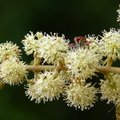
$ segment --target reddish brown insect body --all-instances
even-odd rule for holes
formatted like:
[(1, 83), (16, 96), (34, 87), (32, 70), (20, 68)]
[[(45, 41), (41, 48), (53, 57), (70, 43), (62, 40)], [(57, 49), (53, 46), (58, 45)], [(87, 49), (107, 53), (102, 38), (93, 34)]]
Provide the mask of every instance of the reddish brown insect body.
[(75, 37), (74, 39), (75, 43), (77, 43), (81, 41), (88, 42), (84, 37)]
[(89, 44), (92, 42), (87, 41), (85, 37), (84, 37), (78, 36), (80, 37), (75, 37), (74, 40), (75, 43), (71, 43), (69, 47), (70, 47), (71, 50), (71, 48), (74, 49), (72, 48), (77, 49), (80, 47), (85, 49), (85, 48), (89, 49)]
[(81, 37), (76, 37), (74, 38), (74, 42), (75, 42), (77, 46), (84, 47), (84, 49), (86, 45), (87, 46), (89, 47), (90, 42), (85, 39), (87, 38), (83, 37), (79, 36)]
[(74, 43), (72, 43), (68, 46), (72, 48), (73, 47), (77, 44)]

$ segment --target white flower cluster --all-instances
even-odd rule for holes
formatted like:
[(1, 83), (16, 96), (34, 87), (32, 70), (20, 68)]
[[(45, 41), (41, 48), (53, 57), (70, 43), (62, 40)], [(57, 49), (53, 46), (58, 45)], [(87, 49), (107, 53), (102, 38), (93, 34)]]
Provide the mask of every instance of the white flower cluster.
[(36, 103), (40, 103), (42, 100), (44, 103), (48, 101), (53, 101), (55, 99), (59, 100), (60, 94), (63, 95), (64, 99), (69, 107), (73, 106), (77, 109), (78, 108), (82, 110), (86, 109), (90, 109), (88, 108), (93, 107), (93, 105), (95, 102), (97, 98), (95, 94), (97, 93), (97, 89), (90, 84), (92, 83), (86, 83), (86, 81), (84, 80), (77, 80), (77, 83), (76, 80), (66, 87), (65, 82), (61, 76), (55, 77), (54, 79), (55, 70), (54, 72), (50, 72), (46, 71), (43, 73), (39, 73), (37, 77), (29, 81), (29, 83), (26, 88), (27, 89), (25, 93), (29, 97), (31, 101), (34, 100), (35, 100)]
[(117, 10), (118, 14), (118, 16), (117, 21), (120, 22), (120, 6), (119, 4), (119, 9)]
[[(68, 106), (78, 108), (82, 110), (87, 109), (94, 106), (93, 105), (97, 99), (96, 94), (99, 92), (102, 94), (101, 100), (108, 100), (108, 103), (112, 102), (116, 102), (120, 100), (120, 75), (118, 74), (108, 73), (101, 70), (100, 68), (110, 67), (115, 60), (120, 60), (120, 29), (116, 30), (113, 28), (108, 32), (103, 30), (103, 36), (99, 36), (95, 37), (94, 35), (90, 36), (84, 37), (79, 36), (74, 38), (74, 43), (69, 44), (69, 40), (65, 39), (64, 34), (60, 37), (56, 33), (48, 35), (38, 31), (35, 35), (31, 32), (25, 36), (25, 38), (22, 42), (24, 46), (24, 50), (28, 56), (29, 55), (33, 54), (34, 60), (34, 64), (30, 66), (19, 60), (21, 51), (17, 45), (12, 43), (13, 42), (8, 42), (0, 44), (0, 90), (5, 84), (14, 85), (19, 84), (23, 82), (25, 77), (28, 83), (26, 89), (26, 94), (31, 100), (35, 100), (36, 103), (51, 101), (58, 99), (62, 95)], [(87, 79), (92, 78), (98, 71), (103, 73), (106, 79), (107, 80), (101, 80), (100, 85), (101, 85), (99, 91), (95, 88), (92, 84), (87, 82)], [(26, 74), (27, 74), (26, 70), (32, 70), (34, 73), (34, 78), (30, 80), (27, 79)], [(118, 15), (117, 21), (120, 22), (120, 7), (117, 11)], [(47, 62), (48, 66), (42, 66)], [(43, 67), (41, 72), (39, 71), (41, 66)], [(54, 66), (49, 66), (51, 64)]]
[(23, 62), (21, 62), (16, 59), (9, 59), (11, 60), (7, 60), (2, 63), (0, 67), (1, 67), (0, 72), (0, 78), (2, 79), (3, 83), (6, 83), (12, 85), (18, 84), (23, 82), (23, 80), (26, 74), (26, 69)]
[(48, 63), (57, 64), (60, 59), (66, 55), (65, 53), (68, 51), (68, 42), (70, 41), (65, 40), (64, 36), (60, 37), (57, 36), (57, 34), (51, 35), (53, 34), (49, 35), (47, 34), (43, 35), (43, 33), (39, 32), (38, 32), (34, 35), (33, 35), (32, 31), (31, 34), (27, 34), (27, 36), (25, 36), (25, 40), (22, 41), (24, 45), (24, 49), (28, 55), (33, 53), (34, 51), (36, 55), (37, 53), (37, 57), (44, 58)]
[(106, 56), (108, 58), (112, 58), (112, 60), (116, 61), (114, 60), (119, 59), (120, 59), (120, 49), (119, 51), (120, 43), (120, 30), (118, 30), (120, 29), (116, 30), (112, 28), (109, 32), (105, 31), (103, 31), (103, 36), (101, 42), (99, 44), (101, 45), (100, 50), (102, 56)]
[[(35, 53), (33, 52), (37, 53), (38, 49), (40, 44), (39, 41), (38, 42), (35, 38), (36, 36), (32, 33), (34, 32), (29, 32), (31, 33), (26, 35), (24, 40), (22, 40), (23, 46), (24, 44), (24, 49), (28, 56), (29, 55)], [(39, 33), (39, 37), (37, 36), (39, 39), (44, 35), (41, 33)], [(38, 35), (38, 34), (37, 33), (37, 35)]]
[(112, 74), (112, 73), (108, 75), (109, 77), (109, 79), (105, 80), (101, 80), (100, 86), (101, 84), (100, 90), (102, 94), (101, 100), (102, 99), (103, 100), (108, 99), (108, 103), (113, 102), (115, 102), (120, 99), (120, 75), (118, 74)]
[[(55, 64), (55, 65), (59, 62), (63, 62), (62, 66), (66, 68), (65, 72), (61, 71), (56, 78), (53, 77), (55, 73), (53, 72), (44, 71), (43, 73), (41, 72), (34, 78), (30, 80), (28, 86), (27, 84), (27, 89), (26, 94), (31, 100), (35, 100), (37, 104), (38, 103), (42, 102), (41, 101), (45, 102), (47, 101), (51, 101), (55, 99), (59, 99), (61, 92), (69, 106), (73, 106), (82, 110), (92, 107), (96, 99), (95, 95), (96, 93), (96, 89), (90, 84), (85, 83), (85, 80), (82, 79), (85, 79), (90, 78), (94, 75), (97, 70), (96, 67), (100, 66), (99, 65), (99, 61), (101, 60), (101, 56), (95, 53), (92, 47), (87, 47), (87, 49), (81, 48), (77, 48), (73, 50), (71, 48), (69, 51), (69, 41), (66, 41), (63, 36), (59, 38), (56, 34), (52, 35), (44, 35), (40, 32), (37, 32), (34, 36), (32, 32), (30, 33), (32, 34), (27, 34), (27, 36), (25, 36), (25, 40), (22, 41), (24, 45), (24, 49), (28, 55), (30, 54), (34, 54), (38, 57), (43, 58), (49, 63)], [(70, 81), (71, 79), (75, 79), (80, 82), (78, 83), (74, 82), (69, 84), (67, 87), (66, 82), (66, 80)], [(99, 47), (98, 45), (94, 44), (94, 41), (92, 41), (94, 46)]]
[(20, 53), (21, 51), (18, 46), (17, 47), (15, 43), (15, 45), (11, 42), (7, 42), (5, 43), (1, 43), (0, 46), (0, 82), (1, 80), (0, 85), (3, 86), (3, 84), (7, 83), (8, 84), (13, 85), (17, 84), (22, 83), (23, 79), (25, 76), (27, 72), (26, 73), (26, 69), (24, 63), (19, 60), (20, 56)]
[(71, 83), (67, 89), (65, 94), (66, 98), (67, 99), (65, 99), (68, 104), (68, 106), (71, 106), (69, 107), (74, 106), (76, 108), (80, 108), (81, 110), (88, 109), (91, 107), (93, 107), (93, 103), (95, 103), (96, 98), (97, 98), (95, 94), (97, 93), (97, 89), (96, 91), (95, 87), (91, 86), (91, 83), (86, 84), (85, 80), (81, 80), (81, 81), (77, 83), (78, 82), (73, 81), (75, 82)]
[(35, 99), (36, 101), (36, 103), (40, 103), (43, 99), (44, 104), (47, 101), (52, 101), (56, 98), (57, 99), (59, 99), (60, 95), (63, 91), (63, 87), (65, 86), (64, 82), (60, 76), (59, 76), (56, 78), (54, 78), (54, 72), (50, 72), (46, 71), (44, 73), (40, 73), (37, 77), (37, 79), (35, 78), (31, 81), (30, 82), (28, 85), (27, 92), (26, 90), (26, 95), (30, 97), (32, 101), (33, 100)]
[(4, 62), (3, 61), (8, 59), (11, 58), (17, 58), (21, 57), (19, 56), (21, 51), (18, 46), (15, 45), (11, 42), (7, 42), (5, 43), (1, 43), (0, 46), (0, 62)]
[(68, 52), (66, 59), (65, 57), (65, 64), (68, 69), (68, 71), (67, 71), (69, 75), (69, 77), (81, 79), (85, 79), (89, 78), (94, 75), (96, 74), (94, 73), (98, 70), (96, 70), (96, 66), (100, 65), (99, 64), (99, 61), (101, 58), (99, 55), (95, 54), (89, 50), (88, 49), (84, 49), (78, 48), (80, 49), (75, 50), (77, 51), (71, 52), (72, 51)]
[(93, 35), (88, 35), (87, 37), (86, 35), (86, 40), (91, 43), (89, 45), (89, 50), (95, 53), (99, 54), (100, 48), (100, 44), (99, 46), (100, 41), (97, 36)]

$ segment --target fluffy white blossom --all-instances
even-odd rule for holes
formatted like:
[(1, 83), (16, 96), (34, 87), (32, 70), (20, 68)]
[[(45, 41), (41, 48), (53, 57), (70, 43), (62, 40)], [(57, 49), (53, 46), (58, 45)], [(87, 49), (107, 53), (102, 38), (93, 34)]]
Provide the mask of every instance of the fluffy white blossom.
[(102, 94), (101, 100), (102, 99), (103, 100), (107, 99), (108, 101), (108, 103), (113, 102), (114, 102), (119, 99), (120, 99), (120, 75), (118, 74), (113, 74), (111, 73), (109, 77), (109, 81), (108, 79), (106, 80), (101, 80), (100, 86), (101, 84), (100, 90)]
[(86, 109), (90, 109), (88, 108), (93, 107), (93, 102), (94, 104), (97, 98), (95, 94), (97, 93), (97, 91), (92, 85), (91, 87), (91, 83), (86, 84), (85, 81), (86, 80), (82, 80), (79, 82), (75, 82), (71, 83), (66, 91), (65, 95), (66, 97), (65, 99), (68, 104), (68, 106), (72, 107), (70, 106), (72, 106), (76, 108), (76, 109), (78, 108), (82, 110)]
[(68, 51), (68, 42), (69, 41), (65, 40), (64, 36), (60, 37), (57, 36), (57, 34), (52, 35), (51, 33), (51, 35), (45, 34), (43, 35), (42, 33), (38, 32), (34, 35), (33, 35), (32, 31), (31, 34), (27, 34), (27, 36), (25, 36), (25, 40), (22, 41), (24, 45), (24, 48), (26, 52), (28, 55), (34, 53), (32, 52), (36, 52), (37, 53), (37, 57), (44, 58), (46, 62), (47, 61), (49, 63), (57, 64), (60, 59), (66, 55), (65, 53)]
[[(36, 54), (40, 45), (40, 41), (38, 41), (38, 39), (35, 39), (36, 35), (33, 34), (33, 32), (29, 32), (31, 33), (26, 35), (24, 40), (22, 40), (22, 42), (24, 46), (24, 50), (27, 54), (28, 55), (33, 54), (35, 52)], [(39, 40), (41, 37), (43, 37), (43, 35), (40, 31), (39, 36)], [(37, 32), (36, 34), (38, 34)], [(36, 36), (38, 37), (38, 35)]]
[(99, 61), (101, 58), (99, 55), (95, 54), (87, 49), (77, 49), (77, 50), (73, 52), (69, 51), (71, 52), (68, 52), (66, 59), (65, 57), (65, 64), (68, 69), (67, 71), (69, 75), (70, 76), (74, 78), (82, 79), (86, 79), (94, 75), (96, 74), (94, 73), (98, 70), (96, 70), (96, 66), (100, 65), (99, 64)]
[(27, 72), (26, 73), (26, 69), (23, 62), (22, 62), (17, 59), (12, 58), (3, 62), (2, 63), (0, 66), (1, 70), (0, 68), (0, 78), (2, 79), (3, 83), (6, 83), (12, 85), (18, 84), (23, 82), (23, 80)]
[(44, 104), (47, 101), (51, 101), (55, 99), (55, 98), (58, 99), (59, 99), (60, 95), (61, 92), (62, 94), (63, 90), (64, 82), (60, 76), (59, 76), (55, 78), (54, 77), (54, 72), (50, 72), (46, 71), (44, 73), (40, 73), (37, 77), (38, 78), (34, 78), (33, 81), (32, 79), (28, 85), (27, 92), (26, 90), (26, 95), (30, 97), (28, 98), (31, 98), (31, 100), (34, 100), (35, 98), (36, 102), (36, 103), (40, 103), (43, 99)]
[(111, 58), (115, 61), (117, 58), (120, 59), (120, 30), (110, 29), (110, 31), (109, 32), (105, 31), (103, 31), (103, 35), (102, 40), (100, 43), (101, 47), (100, 49), (101, 55), (105, 56), (109, 58)]
[(39, 51), (39, 55), (37, 56), (42, 57), (49, 63), (57, 64), (57, 62), (62, 58), (60, 57), (65, 57), (66, 53), (68, 50), (68, 44), (66, 40), (65, 41), (64, 36), (60, 37), (54, 35), (48, 36), (50, 35), (46, 35), (42, 41), (41, 39), (41, 46), (38, 51)]
[(89, 35), (85, 37), (87, 38), (86, 39), (89, 43), (89, 50), (95, 53), (95, 54), (98, 53), (99, 55), (100, 48), (100, 44), (99, 46), (100, 40), (98, 39), (99, 38), (94, 35), (90, 35), (92, 36)]
[(21, 50), (19, 48), (15, 43), (15, 45), (11, 42), (7, 42), (5, 43), (1, 43), (0, 46), (0, 62), (4, 62), (3, 61), (8, 59), (12, 57), (14, 58), (18, 58), (20, 54)]

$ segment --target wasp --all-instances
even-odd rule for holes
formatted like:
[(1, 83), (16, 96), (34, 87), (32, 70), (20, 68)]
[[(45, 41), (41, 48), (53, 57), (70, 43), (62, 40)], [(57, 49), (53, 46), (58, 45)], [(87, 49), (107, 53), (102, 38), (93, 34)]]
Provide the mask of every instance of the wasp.
[(84, 49), (88, 48), (89, 50), (89, 44), (92, 42), (87, 41), (85, 37), (79, 36), (80, 37), (75, 37), (74, 39), (74, 43), (71, 43), (69, 47), (73, 49), (74, 48), (75, 49), (79, 48), (79, 47)]
[(80, 37), (76, 37), (75, 36), (74, 41), (76, 44), (77, 46), (77, 44), (81, 47), (90, 46), (88, 45), (92, 42), (87, 41), (85, 37), (84, 37), (78, 36)]

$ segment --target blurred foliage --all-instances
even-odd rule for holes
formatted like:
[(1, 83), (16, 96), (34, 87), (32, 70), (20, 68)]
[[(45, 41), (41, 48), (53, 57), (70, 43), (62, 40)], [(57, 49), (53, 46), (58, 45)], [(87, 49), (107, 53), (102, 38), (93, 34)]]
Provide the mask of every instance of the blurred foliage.
[[(24, 39), (24, 35), (26, 35), (29, 31), (33, 31), (35, 33), (38, 31), (47, 32), (45, 33), (56, 32), (60, 35), (65, 34), (66, 38), (72, 41), (75, 36), (84, 36), (88, 34), (93, 34), (97, 35), (101, 33), (104, 29), (108, 31), (112, 27), (119, 28), (119, 24), (116, 22), (117, 14), (116, 10), (118, 9), (119, 0), (61, 0), (6, 0), (0, 0), (0, 42), (11, 41), (18, 44), (22, 48), (21, 40)], [(32, 103), (24, 94), (25, 88), (24, 90), (24, 85), (18, 86), (12, 86), (6, 85), (0, 92), (1, 99), (0, 100), (0, 120), (27, 120), (25, 119), (32, 120), (70, 120), (102, 120), (115, 120), (115, 111), (108, 112), (114, 105), (106, 105), (105, 101), (98, 101), (95, 105), (95, 107), (90, 110), (80, 111), (82, 110), (76, 110), (73, 108), (68, 107), (62, 99), (58, 101), (49, 102), (45, 104), (41, 103), (36, 105), (33, 100)], [(23, 57), (25, 61), (30, 62), (29, 60), (32, 60), (32, 56), (27, 57), (24, 53)], [(99, 80), (95, 76), (96, 81)]]

